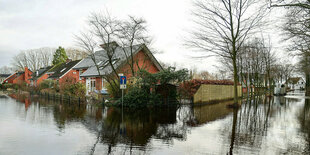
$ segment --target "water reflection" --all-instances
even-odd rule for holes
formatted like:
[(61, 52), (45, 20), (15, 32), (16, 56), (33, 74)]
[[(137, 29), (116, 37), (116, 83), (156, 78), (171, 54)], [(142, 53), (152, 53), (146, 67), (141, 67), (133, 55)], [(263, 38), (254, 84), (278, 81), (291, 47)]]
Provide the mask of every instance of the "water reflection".
[(300, 124), (300, 130), (303, 134), (306, 144), (305, 143), (306, 147), (303, 149), (303, 153), (310, 153), (310, 121), (310, 100), (308, 99), (306, 99), (303, 108), (300, 108), (300, 110), (298, 114), (298, 120)]
[(193, 107), (195, 120), (195, 124), (190, 124), (193, 126), (197, 126), (202, 125), (215, 120), (223, 118), (230, 114), (233, 110), (225, 107), (228, 107), (226, 106), (233, 103), (233, 101), (225, 101), (220, 103), (207, 105), (199, 106), (195, 106)]
[[(229, 109), (225, 107), (232, 102), (228, 101), (209, 105), (197, 106), (185, 106), (165, 108), (126, 109), (113, 108), (63, 103), (48, 101), (42, 98), (30, 97), (26, 95), (9, 95), (18, 101), (0, 98), (0, 125), (15, 122), (14, 126), (19, 127), (23, 124), (23, 128), (27, 129), (29, 137), (18, 134), (1, 134), (9, 131), (9, 127), (0, 128), (0, 154), (18, 154), (18, 150), (25, 150), (18, 140), (9, 141), (9, 139), (23, 138), (29, 143), (36, 143), (33, 141), (50, 141), (64, 144), (64, 148), (56, 149), (43, 143), (31, 146), (40, 154), (46, 154), (46, 150), (53, 154), (180, 154), (198, 154), (202, 153), (221, 154), (270, 154), (293, 153), (310, 153), (310, 101), (295, 94), (290, 94), (293, 98), (279, 97), (270, 98), (265, 96), (257, 96), (240, 101), (241, 108), (237, 109)], [(32, 153), (33, 149), (26, 149), (26, 154)], [(16, 115), (20, 119), (16, 122), (12, 115)], [(40, 147), (44, 148), (45, 152), (40, 152)], [(13, 146), (21, 147), (14, 150)], [(47, 137), (41, 135), (48, 135), (48, 140)]]

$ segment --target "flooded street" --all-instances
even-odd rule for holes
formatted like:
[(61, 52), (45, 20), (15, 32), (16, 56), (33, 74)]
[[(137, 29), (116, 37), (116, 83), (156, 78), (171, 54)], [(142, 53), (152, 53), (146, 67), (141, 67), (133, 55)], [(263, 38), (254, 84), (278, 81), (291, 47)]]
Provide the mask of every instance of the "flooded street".
[(52, 155), (83, 154), (181, 154), (296, 154), (310, 154), (310, 100), (300, 92), (289, 93), (286, 97), (275, 97), (270, 99), (262, 96), (242, 100), (241, 108), (237, 110), (227, 109), (226, 105), (232, 103), (228, 101), (215, 104), (200, 106), (184, 106), (167, 108), (129, 109), (124, 109), (123, 114), (121, 109), (113, 108), (104, 108), (87, 105), (81, 105), (53, 102), (42, 99), (34, 98), (18, 95), (0, 98), (0, 154), (48, 154)]

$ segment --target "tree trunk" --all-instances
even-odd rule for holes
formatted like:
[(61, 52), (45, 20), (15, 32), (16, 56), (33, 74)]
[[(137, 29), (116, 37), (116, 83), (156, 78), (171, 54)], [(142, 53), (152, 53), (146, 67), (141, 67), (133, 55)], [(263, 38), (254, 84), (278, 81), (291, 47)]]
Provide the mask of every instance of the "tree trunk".
[(310, 73), (306, 73), (306, 78), (305, 91), (306, 91), (305, 94), (306, 96), (310, 96)]
[(233, 72), (234, 76), (234, 104), (238, 104), (238, 91), (237, 87), (238, 83), (238, 79), (237, 68), (236, 59), (233, 59), (233, 67), (234, 71), (233, 69), (234, 74)]
[(234, 109), (233, 112), (233, 121), (232, 125), (231, 140), (229, 154), (232, 155), (233, 155), (233, 151), (235, 139), (236, 133), (237, 120), (238, 116), (238, 109)]

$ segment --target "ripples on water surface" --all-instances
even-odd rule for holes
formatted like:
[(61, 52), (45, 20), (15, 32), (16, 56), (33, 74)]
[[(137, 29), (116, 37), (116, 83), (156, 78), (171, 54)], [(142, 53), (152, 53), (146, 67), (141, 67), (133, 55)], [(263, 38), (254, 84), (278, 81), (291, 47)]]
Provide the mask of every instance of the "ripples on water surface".
[(49, 102), (43, 99), (31, 98), (20, 95), (15, 95), (0, 98), (0, 154), (29, 154), (34, 155), (49, 154), (53, 155), (84, 154), (188, 154), (225, 154), (229, 153), (240, 154), (309, 154), (310, 148), (310, 100), (301, 93), (290, 93), (287, 97), (275, 97), (271, 99), (262, 96), (242, 101), (242, 107), (238, 110), (227, 109), (226, 106), (230, 101), (204, 106), (184, 106), (172, 108), (160, 108), (132, 110), (125, 109), (122, 116), (122, 109), (112, 108), (104, 108), (84, 105), (78, 106), (73, 104)]

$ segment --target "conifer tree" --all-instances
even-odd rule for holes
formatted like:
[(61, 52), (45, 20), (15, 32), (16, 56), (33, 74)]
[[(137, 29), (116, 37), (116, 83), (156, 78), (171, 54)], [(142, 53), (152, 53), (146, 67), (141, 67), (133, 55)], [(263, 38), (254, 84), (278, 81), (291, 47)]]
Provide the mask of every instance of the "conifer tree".
[(56, 51), (53, 57), (53, 62), (52, 60), (53, 65), (55, 65), (65, 62), (68, 58), (68, 56), (66, 54), (65, 49), (60, 46), (59, 47)]

